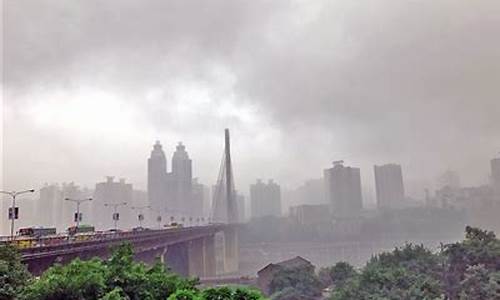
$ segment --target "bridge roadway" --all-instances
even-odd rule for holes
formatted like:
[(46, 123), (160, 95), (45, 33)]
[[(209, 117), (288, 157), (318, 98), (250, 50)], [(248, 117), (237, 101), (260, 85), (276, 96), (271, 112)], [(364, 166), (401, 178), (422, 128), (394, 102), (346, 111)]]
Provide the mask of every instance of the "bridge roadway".
[(181, 228), (177, 228), (158, 230), (148, 230), (136, 232), (125, 232), (98, 234), (92, 235), (88, 240), (78, 241), (68, 241), (52, 245), (21, 249), (22, 260), (27, 266), (29, 271), (35, 275), (39, 275), (55, 263), (65, 264), (78, 257), (83, 260), (95, 257), (105, 258), (109, 256), (111, 248), (127, 242), (133, 246), (136, 259), (151, 264), (158, 257), (174, 271), (185, 276), (211, 277), (216, 275), (216, 258), (215, 233), (223, 232), (225, 245), (222, 249), (224, 260), (224, 272), (235, 272), (234, 267), (238, 265), (237, 261), (239, 248), (235, 226), (224, 224), (210, 224), (212, 225)]

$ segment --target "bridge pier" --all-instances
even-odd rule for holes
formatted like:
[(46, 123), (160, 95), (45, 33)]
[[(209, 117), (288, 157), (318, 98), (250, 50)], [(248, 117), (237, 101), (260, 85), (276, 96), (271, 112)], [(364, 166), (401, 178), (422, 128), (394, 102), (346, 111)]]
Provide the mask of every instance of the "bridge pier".
[(239, 268), (239, 242), (237, 228), (232, 226), (227, 228), (223, 230), (224, 236), (224, 273), (234, 273), (238, 272)]
[(215, 239), (215, 235), (211, 235), (204, 238), (205, 258), (204, 260), (205, 264), (205, 277), (215, 277), (216, 275), (216, 260)]
[(176, 244), (169, 246), (163, 256), (162, 261), (168, 265), (173, 271), (183, 276), (204, 277), (212, 277), (216, 275), (215, 240), (214, 235), (209, 236), (186, 242)]
[(205, 251), (204, 238), (194, 240), (190, 241), (189, 246), (189, 262), (188, 260), (189, 268), (189, 275), (197, 277), (205, 277)]
[(184, 276), (188, 276), (190, 271), (189, 264), (189, 242), (183, 242), (168, 246), (165, 259), (167, 264), (172, 270), (178, 274)]

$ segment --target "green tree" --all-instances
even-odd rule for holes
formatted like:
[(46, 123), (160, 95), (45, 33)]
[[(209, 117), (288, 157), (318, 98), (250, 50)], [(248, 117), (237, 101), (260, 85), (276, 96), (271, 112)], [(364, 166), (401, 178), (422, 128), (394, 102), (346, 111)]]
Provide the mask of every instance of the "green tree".
[[(270, 290), (271, 294), (278, 293), (272, 296), (273, 300), (277, 298), (279, 294), (283, 294), (282, 291), (286, 290), (290, 293), (301, 295), (304, 299), (317, 297), (321, 295), (322, 287), (321, 283), (314, 272), (314, 268), (307, 268), (299, 267), (297, 268), (284, 268), (278, 271), (273, 277), (270, 284)], [(295, 289), (293, 291), (289, 289), (289, 288)]]
[(389, 253), (384, 253), (372, 258), (362, 270), (360, 274), (349, 277), (345, 280), (343, 284), (335, 288), (332, 294), (332, 299), (338, 300), (351, 299), (440, 299), (443, 294), (440, 281), (441, 269), (439, 264), (440, 260), (438, 256), (432, 253), (420, 245), (408, 244), (401, 248), (397, 248)]
[(15, 248), (9, 245), (2, 245), (0, 248), (0, 299), (5, 300), (15, 299), (17, 295), (21, 292), (25, 285), (29, 283), (31, 277), (25, 267), (21, 262), (21, 256)]
[(98, 300), (126, 300), (130, 299), (122, 292), (124, 291), (119, 288), (116, 288), (111, 291), (107, 293), (104, 297), (103, 297)]
[(332, 285), (339, 286), (343, 285), (347, 280), (355, 276), (356, 272), (353, 266), (346, 262), (337, 262), (334, 266), (320, 269), (318, 276), (320, 280), (323, 285), (323, 287), (327, 287)]
[(167, 269), (159, 262), (150, 267), (134, 261), (132, 248), (128, 243), (116, 248), (108, 260), (104, 261), (98, 258), (88, 261), (83, 261), (76, 259), (67, 265), (55, 265), (45, 272), (39, 279), (35, 280), (25, 288), (20, 298), (26, 300), (158, 300), (225, 300), (255, 300), (264, 299), (259, 292), (244, 288), (231, 289), (226, 287), (209, 289), (200, 292), (196, 287), (198, 280), (182, 278)]
[(259, 291), (243, 287), (239, 287), (235, 289), (228, 287), (221, 287), (219, 288), (209, 288), (202, 291), (201, 295), (201, 299), (206, 300), (266, 300)]
[(233, 296), (233, 300), (264, 300), (264, 298), (260, 292), (256, 290), (247, 288), (239, 287), (234, 291)]
[[(467, 277), (472, 275), (469, 273), (475, 270), (469, 268), (481, 265), (483, 270), (482, 273), (488, 273), (500, 271), (500, 242), (493, 232), (467, 226), (466, 231), (465, 240), (463, 241), (444, 246), (443, 255), (446, 260), (446, 269), (444, 275), (444, 283), (447, 296), (451, 299), (457, 299), (461, 290), (461, 285), (472, 280), (466, 281)], [(475, 277), (479, 276), (477, 269)]]
[(228, 287), (223, 287), (219, 288), (209, 288), (203, 291), (202, 294), (202, 299), (207, 300), (232, 300), (233, 293), (231, 289)]
[(67, 300), (116, 299), (147, 300), (164, 300), (178, 290), (184, 289), (189, 290), (195, 290), (196, 280), (184, 279), (166, 269), (162, 264), (158, 263), (150, 267), (134, 261), (132, 247), (127, 243), (115, 249), (109, 260), (103, 261), (97, 258), (89, 261), (74, 260), (66, 266), (56, 265), (48, 270), (37, 280), (25, 288), (22, 296), (27, 300), (36, 299)]
[(83, 261), (76, 259), (64, 266), (57, 265), (44, 272), (40, 278), (24, 289), (23, 298), (27, 300), (71, 300), (98, 299), (104, 296), (107, 292), (106, 279), (108, 270), (99, 258), (88, 261)]
[(177, 291), (169, 296), (167, 300), (200, 300), (202, 299), (197, 291), (181, 289)]
[(500, 299), (500, 272), (490, 272), (482, 265), (476, 265), (468, 268), (465, 273), (465, 277), (460, 286), (459, 298), (465, 300), (497, 299)]

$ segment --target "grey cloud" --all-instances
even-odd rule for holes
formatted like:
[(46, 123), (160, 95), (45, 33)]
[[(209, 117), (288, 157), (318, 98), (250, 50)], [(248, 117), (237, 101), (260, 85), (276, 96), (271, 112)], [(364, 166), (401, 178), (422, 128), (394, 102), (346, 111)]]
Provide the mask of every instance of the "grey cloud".
[[(305, 1), (45, 1), (5, 0), (4, 84), (14, 95), (41, 86), (46, 89), (76, 89), (82, 84), (114, 92), (125, 101), (138, 103), (155, 127), (177, 129), (194, 138), (196, 131), (205, 128), (211, 114), (200, 114), (201, 120), (187, 129), (168, 119), (170, 105), (177, 100), (172, 92), (178, 84), (194, 82), (210, 91), (216, 106), (229, 97), (238, 106), (251, 105), (268, 122), (275, 136), (268, 139), (285, 153), (279, 157), (266, 154), (267, 144), (256, 148), (263, 153), (258, 158), (247, 153), (240, 156), (249, 159), (261, 158), (267, 163), (259, 171), (246, 161), (241, 163), (246, 180), (269, 173), (285, 181), (296, 182), (306, 177), (315, 176), (334, 159), (340, 157), (362, 166), (366, 175), (371, 172), (371, 164), (395, 160), (402, 162), (411, 180), (421, 181), (448, 167), (454, 167), (465, 173), (466, 181), (479, 181), (487, 171), (485, 162), (500, 149), (500, 104), (498, 86), (500, 79), (500, 40), (497, 36), (500, 25), (500, 4), (496, 1), (445, 0), (441, 1), (327, 1), (313, 3)], [(237, 127), (239, 122), (228, 117), (209, 129), (213, 132), (227, 122)], [(220, 79), (217, 69), (226, 71), (234, 80)], [(158, 90), (160, 96), (147, 101), (146, 96), (152, 90)], [(270, 166), (273, 161), (280, 167)]]

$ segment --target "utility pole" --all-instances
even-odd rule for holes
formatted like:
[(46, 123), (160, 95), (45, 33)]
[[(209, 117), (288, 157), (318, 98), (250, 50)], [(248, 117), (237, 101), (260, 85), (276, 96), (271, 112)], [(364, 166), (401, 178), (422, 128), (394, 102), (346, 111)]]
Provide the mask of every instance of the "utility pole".
[(12, 200), (12, 205), (9, 212), (9, 217), (11, 220), (11, 236), (11, 240), (14, 240), (14, 233), (15, 219), (18, 218), (18, 214), (16, 212), (16, 208), (15, 204), (16, 198), (19, 195), (27, 193), (32, 193), (36, 190), (32, 189), (29, 189), (31, 190), (26, 190), (18, 192), (14, 191), (0, 191), (1, 194), (5, 194), (11, 196)]
[(143, 211), (145, 209), (149, 209), (152, 207), (148, 205), (149, 206), (134, 206), (130, 208), (139, 212), (138, 216), (139, 226), (141, 229), (142, 227), (142, 222), (144, 218)]
[(94, 200), (92, 198), (76, 199), (69, 198), (65, 198), (64, 200), (76, 203), (76, 212), (74, 216), (74, 220), (76, 224), (76, 228), (80, 227), (79, 226), (80, 221), (82, 220), (82, 216), (80, 212), (80, 204), (84, 202), (90, 201)]
[(104, 206), (106, 207), (110, 206), (113, 207), (113, 214), (112, 218), (114, 223), (114, 229), (116, 232), (117, 228), (117, 222), (119, 219), (119, 212), (118, 214), (117, 209), (120, 205), (121, 206), (127, 205), (127, 202), (123, 202), (121, 203), (105, 203)]

